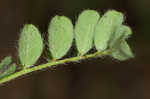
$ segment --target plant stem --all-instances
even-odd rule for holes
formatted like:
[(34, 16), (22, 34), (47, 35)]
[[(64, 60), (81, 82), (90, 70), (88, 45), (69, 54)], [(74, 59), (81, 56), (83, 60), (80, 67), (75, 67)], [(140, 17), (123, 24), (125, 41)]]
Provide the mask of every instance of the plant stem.
[(70, 58), (68, 58), (61, 60), (52, 61), (41, 65), (35, 66), (31, 68), (27, 68), (22, 70), (15, 73), (0, 80), (0, 84), (2, 84), (12, 80), (16, 78), (24, 75), (34, 71), (40, 70), (45, 68), (54, 66), (60, 64), (62, 64), (70, 62), (75, 62), (79, 60), (91, 58), (93, 58), (97, 56), (106, 55), (108, 55), (109, 51), (106, 51), (104, 52), (99, 53), (101, 52), (95, 52), (97, 53), (90, 54), (83, 56), (78, 56)]

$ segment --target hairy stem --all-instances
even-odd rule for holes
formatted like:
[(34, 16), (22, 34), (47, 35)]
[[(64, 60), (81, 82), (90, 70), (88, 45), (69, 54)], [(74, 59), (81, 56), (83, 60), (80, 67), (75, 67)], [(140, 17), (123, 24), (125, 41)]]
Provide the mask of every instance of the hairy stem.
[(78, 56), (70, 58), (65, 58), (67, 59), (53, 61), (40, 65), (29, 68), (24, 69), (13, 74), (0, 80), (0, 84), (2, 84), (12, 80), (16, 78), (24, 75), (34, 71), (41, 70), (45, 68), (54, 66), (60, 64), (62, 64), (70, 62), (74, 62), (84, 59), (93, 58), (97, 56), (106, 55), (108, 55), (109, 51), (104, 51), (106, 52), (98, 52), (91, 54), (90, 54), (83, 56)]

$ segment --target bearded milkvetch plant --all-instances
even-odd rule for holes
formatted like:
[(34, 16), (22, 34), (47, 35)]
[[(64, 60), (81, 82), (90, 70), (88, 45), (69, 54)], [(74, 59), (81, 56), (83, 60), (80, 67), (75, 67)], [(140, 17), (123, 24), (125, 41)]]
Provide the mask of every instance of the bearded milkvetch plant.
[[(20, 64), (22, 68), (18, 71), (16, 71), (17, 67), (15, 63), (12, 63), (12, 57), (10, 56), (5, 57), (0, 63), (0, 84), (4, 83), (31, 72), (39, 70), (56, 65), (65, 63), (70, 62), (75, 62), (79, 60), (85, 59), (107, 55), (121, 61), (128, 60), (129, 58), (133, 58), (134, 56), (126, 40), (132, 33), (132, 31), (130, 27), (124, 24), (124, 15), (120, 12), (113, 10), (109, 10), (101, 16), (97, 11), (93, 10), (84, 10), (79, 16), (74, 27), (71, 21), (68, 17), (64, 16), (60, 16), (56, 15), (57, 16), (53, 17), (48, 27), (48, 43), (49, 51), (51, 54), (52, 59), (47, 59), (50, 60), (46, 63), (36, 66), (34, 65), (41, 55), (43, 51), (44, 47), (43, 39), (38, 28), (31, 24), (25, 24), (21, 31), (20, 36), (18, 43), (18, 55)], [(64, 59), (63, 58), (72, 46), (72, 43), (75, 38), (76, 47), (77, 47), (78, 54), (79, 55)], [(94, 45), (97, 51), (93, 53), (89, 54), (86, 54), (94, 47)]]

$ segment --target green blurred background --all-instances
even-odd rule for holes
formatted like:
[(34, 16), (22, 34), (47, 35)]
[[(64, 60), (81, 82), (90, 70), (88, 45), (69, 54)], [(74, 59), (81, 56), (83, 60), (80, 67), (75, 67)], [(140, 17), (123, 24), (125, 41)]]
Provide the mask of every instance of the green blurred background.
[[(42, 71), (38, 71), (19, 78), (8, 83), (0, 87), (0, 99), (150, 99), (150, 79), (149, 75), (150, 67), (149, 69), (150, 64), (149, 60), (150, 52), (150, 0), (1, 0), (0, 3), (0, 59), (1, 59), (8, 55), (12, 55), (17, 62), (17, 42), (19, 37), (20, 29), (27, 23), (31, 23), (35, 25), (39, 28), (42, 34), (45, 39), (47, 35), (47, 30), (48, 24), (52, 17), (56, 15), (63, 15), (67, 16), (72, 19), (74, 24), (77, 18), (79, 13), (85, 9), (94, 9), (102, 14), (106, 11), (110, 9), (115, 9), (124, 13), (126, 17), (125, 23), (130, 26), (131, 26), (133, 30), (133, 34), (128, 41), (135, 54), (135, 58), (124, 62), (120, 62), (109, 57), (105, 57), (87, 60), (76, 63), (69, 63), (64, 65), (60, 65), (54, 68), (49, 68)], [(40, 60), (41, 63), (45, 62), (45, 58), (44, 53)], [(67, 55), (71, 57), (71, 52)]]

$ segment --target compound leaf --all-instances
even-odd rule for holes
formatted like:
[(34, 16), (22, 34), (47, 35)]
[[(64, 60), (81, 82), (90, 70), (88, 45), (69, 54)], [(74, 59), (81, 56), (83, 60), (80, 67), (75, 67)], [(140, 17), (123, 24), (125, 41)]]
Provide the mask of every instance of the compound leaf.
[(73, 38), (73, 26), (71, 20), (64, 16), (56, 16), (51, 20), (48, 30), (49, 35), (48, 37), (49, 45), (49, 49), (51, 53), (53, 58), (55, 59), (59, 59), (63, 57), (67, 52), (70, 48), (72, 44)]
[(94, 40), (96, 48), (98, 51), (103, 51), (107, 49), (108, 45), (108, 43), (112, 35), (116, 30), (122, 23), (124, 19), (124, 18), (123, 14), (114, 10), (110, 10), (106, 12), (99, 21), (97, 25), (96, 26), (95, 32), (95, 36)]
[(40, 56), (42, 52), (43, 48), (43, 40), (39, 31), (34, 25), (30, 24), (26, 24), (22, 30), (21, 33), (19, 41), (19, 50), (18, 48), (19, 53), (19, 57), (22, 65), (26, 67), (29, 67), (33, 65), (34, 63), (35, 65), (35, 63)]
[(83, 55), (89, 51), (93, 46), (93, 40), (95, 27), (98, 21), (98, 20), (100, 17), (98, 12), (94, 10), (86, 10), (82, 12), (79, 16), (75, 26), (75, 37), (77, 49), (79, 53), (79, 54)]

